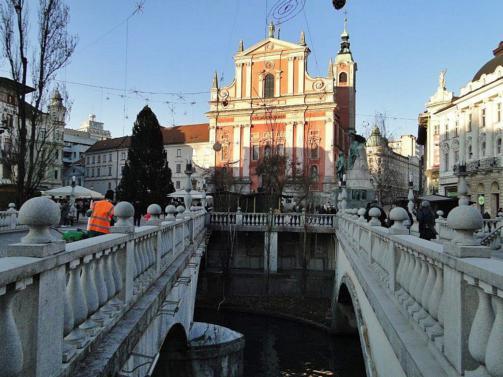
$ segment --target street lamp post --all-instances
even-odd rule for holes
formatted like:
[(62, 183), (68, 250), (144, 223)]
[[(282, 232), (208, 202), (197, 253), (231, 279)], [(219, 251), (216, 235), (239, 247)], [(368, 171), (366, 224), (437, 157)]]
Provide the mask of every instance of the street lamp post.
[(191, 212), (191, 208), (192, 198), (190, 193), (192, 189), (192, 185), (191, 176), (194, 173), (191, 160), (190, 162), (189, 160), (186, 165), (185, 173), (187, 176), (187, 181), (185, 189), (186, 193), (184, 197), (185, 211), (186, 214)]

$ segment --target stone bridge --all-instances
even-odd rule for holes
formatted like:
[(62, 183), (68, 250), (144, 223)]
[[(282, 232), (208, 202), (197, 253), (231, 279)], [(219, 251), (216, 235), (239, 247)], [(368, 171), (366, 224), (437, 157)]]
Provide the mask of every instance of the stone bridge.
[(334, 254), (335, 270), (332, 304), (332, 327), (336, 334), (358, 332), (366, 365), (367, 376), (422, 376), (426, 377), (455, 376), (503, 376), (503, 260), (500, 241), (484, 244), (484, 240), (501, 239), (501, 219), (484, 222), (479, 212), (461, 199), (458, 207), (450, 213), (447, 219), (440, 217), (437, 223), (440, 235), (437, 240), (427, 241), (410, 234), (404, 223), (408, 222), (408, 214), (401, 208), (394, 208), (389, 215), (394, 224), (391, 228), (381, 227), (378, 208), (371, 209), (369, 223), (364, 217), (365, 209), (341, 209), (337, 215), (310, 215), (303, 213), (277, 214), (211, 213), (210, 228), (216, 230), (234, 229), (244, 232), (264, 231), (264, 261), (269, 261), (270, 272), (276, 272), (277, 249), (268, 244), (274, 244), (277, 232), (300, 232), (333, 233), (336, 237)]
[[(409, 219), (404, 209), (396, 208), (391, 211), (392, 228), (383, 228), (379, 221), (379, 208), (370, 209), (370, 222), (365, 221), (365, 209), (342, 209), (335, 215), (252, 213), (205, 213), (180, 210), (175, 220), (172, 207), (165, 221), (159, 221), (160, 207), (151, 207), (152, 225), (135, 228), (129, 224), (133, 211), (129, 203), (120, 203), (115, 207), (119, 219), (112, 234), (65, 245), (47, 238), (47, 227), (56, 221), (41, 203), (23, 206), (19, 214), (19, 222), (30, 227), (30, 234), (19, 244), (10, 246), (0, 264), (0, 376), (149, 376), (157, 357), (186, 343), (192, 320), (200, 259), (205, 249), (206, 229), (264, 233), (264, 261), (271, 274), (279, 270), (272, 256), (278, 232), (306, 232), (323, 233), (333, 237), (330, 268), (334, 270), (332, 306), (332, 328), (335, 333), (358, 333), (368, 376), (435, 376), (503, 376), (503, 264), (500, 247), (482, 242), (489, 238), (476, 232), (485, 226), (479, 212), (469, 204), (461, 181), (459, 188), (461, 199), (458, 207), (451, 211), (447, 219), (439, 219), (442, 232), (437, 240), (427, 241), (410, 234), (404, 224)], [(492, 226), (491, 232), (500, 231), (500, 226)]]
[(186, 344), (192, 321), (200, 261), (205, 249), (205, 213), (185, 211), (179, 207), (176, 219), (173, 205), (164, 222), (159, 219), (161, 208), (155, 204), (149, 207), (152, 218), (148, 226), (133, 227), (131, 222), (134, 210), (131, 204), (124, 202), (116, 204), (115, 213), (119, 219), (110, 234), (67, 244), (51, 239), (49, 227), (59, 222), (59, 208), (48, 198), (35, 198), (25, 203), (19, 213), (19, 221), (31, 230), (19, 244), (9, 245), (0, 263), (0, 377), (93, 376), (149, 376), (152, 371), (159, 354), (173, 350), (177, 345)]

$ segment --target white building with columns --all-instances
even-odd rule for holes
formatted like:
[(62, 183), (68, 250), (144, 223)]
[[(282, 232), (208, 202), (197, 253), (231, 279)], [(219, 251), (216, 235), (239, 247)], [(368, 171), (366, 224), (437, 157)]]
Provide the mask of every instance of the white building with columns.
[(493, 52), (495, 56), (484, 65), (460, 91), (459, 97), (447, 91), (445, 84), (445, 70), (441, 74), (437, 91), (427, 104), (428, 129), (427, 142), (426, 168), (433, 170), (436, 166), (439, 170), (438, 189), (440, 194), (457, 197), (457, 169), (460, 164), (466, 164), (467, 176), (472, 201), (476, 202), (481, 210), (495, 216), (498, 208), (502, 207), (501, 187), (503, 186), (503, 41), (499, 45)]

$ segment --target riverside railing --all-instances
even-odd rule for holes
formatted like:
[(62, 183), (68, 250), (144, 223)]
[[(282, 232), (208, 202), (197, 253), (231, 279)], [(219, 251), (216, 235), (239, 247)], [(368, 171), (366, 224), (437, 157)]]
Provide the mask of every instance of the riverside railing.
[(99, 341), (125, 314), (142, 296), (145, 291), (168, 269), (171, 264), (185, 253), (188, 261), (193, 251), (192, 245), (203, 238), (205, 230), (205, 212), (184, 213), (176, 219), (171, 212), (167, 217), (167, 221), (135, 228), (130, 220), (135, 210), (130, 203), (122, 202), (115, 205), (115, 214), (120, 218), (109, 234), (66, 244), (61, 241), (52, 240), (48, 228), (59, 221), (59, 209), (49, 198), (35, 198), (25, 203), (20, 211), (20, 220), (28, 226), (30, 231), (20, 244), (10, 245), (6, 251), (7, 256), (0, 258), (0, 350), (0, 377), (63, 376), (71, 375), (72, 368), (88, 354), (94, 351)]
[(389, 216), (396, 223), (390, 229), (381, 227), (378, 219), (379, 209), (371, 209), (369, 215), (373, 218), (368, 224), (363, 217), (364, 209), (358, 210), (359, 218), (354, 209), (337, 215), (337, 235), (345, 247), (346, 251), (352, 253), (358, 263), (365, 263), (375, 272), (383, 287), (420, 335), (430, 344), (430, 348), (436, 348), (448, 371), (447, 375), (486, 376), (496, 377), (503, 376), (503, 363), (501, 353), (503, 346), (503, 260), (491, 258), (491, 250), (479, 244), (473, 233), (482, 227), (482, 217), (461, 205), (445, 225), (451, 224), (452, 240), (443, 244), (424, 240), (408, 234), (402, 222), (407, 220), (407, 213), (401, 208), (393, 209)]

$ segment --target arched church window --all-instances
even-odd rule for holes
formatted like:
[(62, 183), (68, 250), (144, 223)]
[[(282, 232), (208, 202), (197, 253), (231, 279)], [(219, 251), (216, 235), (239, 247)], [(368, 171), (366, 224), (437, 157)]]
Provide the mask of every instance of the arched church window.
[(274, 77), (272, 74), (268, 74), (265, 76), (264, 83), (264, 98), (273, 98), (274, 96)]
[(343, 72), (339, 74), (339, 83), (347, 83), (347, 73)]
[(270, 145), (266, 145), (264, 148), (264, 156), (266, 157), (270, 157), (271, 155), (271, 147)]

